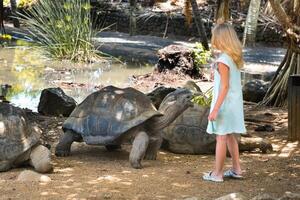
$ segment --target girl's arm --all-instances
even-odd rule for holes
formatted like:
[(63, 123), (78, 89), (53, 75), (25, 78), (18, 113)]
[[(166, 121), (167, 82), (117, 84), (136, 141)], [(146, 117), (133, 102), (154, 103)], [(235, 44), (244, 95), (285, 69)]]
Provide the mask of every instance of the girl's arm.
[(208, 120), (213, 121), (217, 118), (218, 114), (218, 112), (227, 94), (229, 87), (229, 67), (222, 63), (218, 63), (218, 70), (220, 74), (221, 80), (221, 86), (219, 94), (217, 100), (211, 113), (209, 114), (208, 119)]

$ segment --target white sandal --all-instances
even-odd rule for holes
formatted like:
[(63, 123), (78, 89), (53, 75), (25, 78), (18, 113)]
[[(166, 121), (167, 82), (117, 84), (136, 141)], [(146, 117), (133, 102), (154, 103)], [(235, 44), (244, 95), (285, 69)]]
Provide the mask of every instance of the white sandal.
[(227, 178), (231, 178), (240, 179), (244, 178), (241, 174), (237, 174), (233, 169), (228, 169), (230, 170), (225, 171), (223, 176)]
[(202, 178), (203, 178), (203, 180), (215, 182), (222, 182), (225, 181), (221, 178), (219, 178), (217, 177), (212, 175), (212, 170), (211, 172), (205, 173)]

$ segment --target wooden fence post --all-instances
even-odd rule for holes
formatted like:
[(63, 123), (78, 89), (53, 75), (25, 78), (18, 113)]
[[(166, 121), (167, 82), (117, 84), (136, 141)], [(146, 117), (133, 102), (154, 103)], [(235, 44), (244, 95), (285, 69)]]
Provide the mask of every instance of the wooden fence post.
[(289, 77), (288, 86), (288, 140), (295, 141), (300, 141), (300, 74), (296, 74), (298, 75), (292, 75)]

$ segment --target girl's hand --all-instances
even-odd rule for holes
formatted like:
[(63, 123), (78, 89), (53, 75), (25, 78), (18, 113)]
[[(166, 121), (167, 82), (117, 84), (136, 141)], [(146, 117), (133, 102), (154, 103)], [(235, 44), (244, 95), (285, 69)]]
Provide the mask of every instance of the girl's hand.
[(208, 118), (209, 121), (215, 121), (218, 115), (218, 111), (214, 109), (209, 115)]
[(209, 80), (213, 81), (214, 79), (214, 70), (212, 68), (210, 71), (210, 75)]

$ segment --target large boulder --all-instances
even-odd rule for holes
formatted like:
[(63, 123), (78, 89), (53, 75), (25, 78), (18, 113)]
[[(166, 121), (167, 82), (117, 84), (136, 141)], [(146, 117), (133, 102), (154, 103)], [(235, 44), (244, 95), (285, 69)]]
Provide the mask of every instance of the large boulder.
[(39, 104), (38, 107), (38, 112), (44, 115), (58, 116), (62, 115), (66, 117), (68, 117), (75, 108), (76, 106), (76, 101), (71, 97), (67, 96), (61, 88), (47, 88), (42, 91)]
[(243, 87), (243, 96), (244, 100), (258, 103), (258, 102), (262, 101), (268, 89), (270, 84), (268, 82), (264, 82), (264, 81), (258, 79), (254, 79), (246, 83)]

